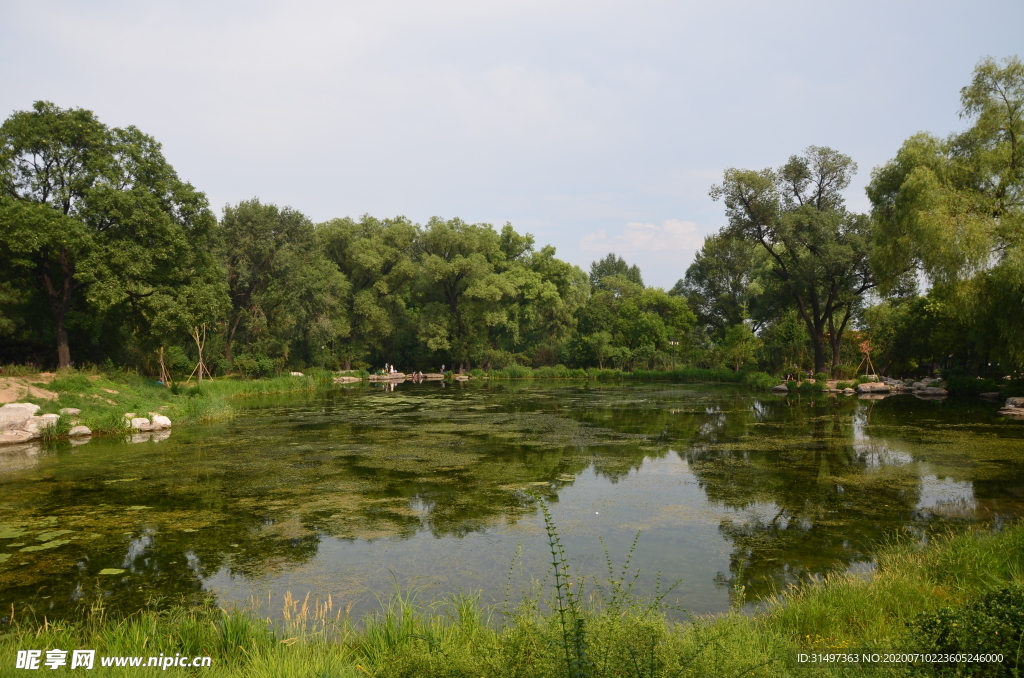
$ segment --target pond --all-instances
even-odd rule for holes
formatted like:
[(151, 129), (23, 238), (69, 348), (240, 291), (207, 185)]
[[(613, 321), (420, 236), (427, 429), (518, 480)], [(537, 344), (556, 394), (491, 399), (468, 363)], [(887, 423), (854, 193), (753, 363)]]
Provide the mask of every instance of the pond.
[(632, 563), (640, 571), (636, 592), (645, 596), (679, 581), (665, 602), (697, 614), (722, 612), (737, 603), (750, 605), (796, 582), (844, 569), (870, 571), (877, 546), (894, 538), (927, 539), (930, 533), (979, 523), (997, 526), (1024, 514), (1024, 424), (999, 418), (996, 404), (970, 400), (925, 400), (903, 395), (874, 401), (842, 396), (786, 397), (710, 385), (478, 382), (447, 386), (435, 383), (329, 389), (314, 394), (247, 401), (233, 419), (130, 442), (106, 438), (21, 452), (0, 452), (0, 617), (12, 607), (52, 618), (79, 614), (98, 600), (121, 611), (215, 598), (223, 606), (259, 600), (266, 615), (280, 614), (282, 596), (326, 598), (358, 615), (399, 586), (425, 601), (458, 592), (479, 592), (484, 603), (516, 602), (546, 581), (551, 557), (539, 502), (548, 506), (574, 570), (590, 577), (607, 575), (605, 549), (619, 568), (640, 532)]

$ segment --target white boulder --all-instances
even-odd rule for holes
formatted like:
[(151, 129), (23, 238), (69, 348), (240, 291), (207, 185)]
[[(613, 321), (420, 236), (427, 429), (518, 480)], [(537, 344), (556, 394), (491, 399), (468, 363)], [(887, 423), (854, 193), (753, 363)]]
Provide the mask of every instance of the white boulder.
[(83, 425), (79, 425), (71, 428), (68, 434), (71, 437), (76, 437), (91, 436), (92, 434), (91, 430), (87, 427)]
[(153, 430), (153, 427), (149, 419), (144, 417), (133, 417), (130, 421), (130, 428), (145, 432)]
[(30, 417), (31, 417), (40, 409), (38, 405), (27, 403), (9, 403), (0, 407), (0, 430), (21, 429)]
[(169, 428), (171, 427), (171, 420), (166, 416), (158, 414), (154, 414), (151, 419), (151, 423), (153, 430), (157, 430)]

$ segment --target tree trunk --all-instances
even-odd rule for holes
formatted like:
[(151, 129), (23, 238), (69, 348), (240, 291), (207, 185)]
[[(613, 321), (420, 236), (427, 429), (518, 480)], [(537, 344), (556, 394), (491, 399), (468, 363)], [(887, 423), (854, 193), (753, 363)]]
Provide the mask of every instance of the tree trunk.
[(232, 350), (233, 340), (242, 317), (242, 313), (239, 313), (229, 327), (225, 341), (225, 359), (229, 369), (233, 366), (233, 355)]
[(62, 312), (58, 314), (56, 321), (57, 323), (56, 331), (58, 362), (58, 369), (70, 368), (71, 364), (70, 350), (68, 337), (65, 325), (65, 314)]
[(50, 264), (49, 257), (43, 260), (39, 270), (39, 274), (47, 293), (54, 315), (59, 369), (68, 368), (72, 366), (69, 343), (66, 327), (66, 316), (71, 304), (73, 293), (80, 286), (74, 279), (74, 266), (68, 257), (66, 252), (62, 250), (57, 257), (62, 269), (62, 279), (60, 288), (56, 287), (50, 273)]
[(815, 374), (822, 372), (824, 372), (825, 364), (825, 339), (822, 332), (818, 331), (814, 331), (812, 334), (812, 341), (814, 349)]
[(347, 355), (345, 359), (344, 367), (344, 371), (350, 371), (351, 369), (351, 356)]

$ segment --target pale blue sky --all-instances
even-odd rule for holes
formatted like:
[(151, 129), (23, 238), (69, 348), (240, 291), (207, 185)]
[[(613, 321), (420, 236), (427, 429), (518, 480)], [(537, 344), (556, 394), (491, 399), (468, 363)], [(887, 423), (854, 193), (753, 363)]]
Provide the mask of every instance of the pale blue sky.
[(810, 144), (828, 145), (853, 156), (861, 168), (849, 196), (852, 207), (867, 209), (863, 193), (871, 168), (889, 159), (907, 136), (922, 129), (944, 134), (958, 128), (958, 94), (980, 57), (1024, 54), (1024, 1), (1012, 0), (901, 2), (558, 2), (553, 0), (402, 2), (63, 2), (0, 0), (0, 114), (27, 108), (38, 98), (94, 110), (108, 125), (134, 124), (160, 141), (179, 174), (207, 193), (215, 209), (252, 196), (300, 209), (317, 221), (339, 216), (403, 214), (421, 223), (433, 215), (513, 225), (558, 248), (560, 256), (585, 267), (612, 249), (641, 266), (646, 283), (669, 287), (682, 275), (702, 237), (723, 223), (722, 206), (706, 197), (724, 167), (773, 167)]

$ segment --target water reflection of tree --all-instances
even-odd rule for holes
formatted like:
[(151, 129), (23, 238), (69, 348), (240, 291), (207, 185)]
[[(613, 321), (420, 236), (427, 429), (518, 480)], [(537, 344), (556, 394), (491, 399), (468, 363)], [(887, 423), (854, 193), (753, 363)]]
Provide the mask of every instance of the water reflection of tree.
[(790, 583), (871, 558), (879, 540), (912, 518), (919, 496), (918, 476), (908, 467), (876, 468), (879, 443), (864, 439), (857, 427), (863, 425), (864, 405), (856, 401), (820, 397), (814, 400), (769, 401), (706, 419), (685, 456), (710, 500), (737, 511), (737, 517), (723, 521), (719, 531), (733, 543), (729, 577), (722, 577), (722, 583), (746, 586), (747, 596), (755, 598), (783, 589)]

